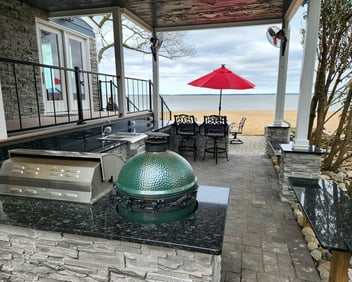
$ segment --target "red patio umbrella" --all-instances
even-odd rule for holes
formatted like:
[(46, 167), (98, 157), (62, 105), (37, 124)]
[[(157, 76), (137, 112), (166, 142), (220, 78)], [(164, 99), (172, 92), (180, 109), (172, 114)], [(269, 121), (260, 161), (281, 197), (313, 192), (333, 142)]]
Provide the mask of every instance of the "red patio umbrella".
[(230, 70), (226, 68), (223, 63), (222, 66), (208, 74), (205, 75), (195, 80), (188, 83), (190, 85), (200, 87), (215, 89), (220, 89), (219, 113), (220, 116), (221, 110), (222, 89), (248, 89), (256, 87), (254, 84), (234, 73)]

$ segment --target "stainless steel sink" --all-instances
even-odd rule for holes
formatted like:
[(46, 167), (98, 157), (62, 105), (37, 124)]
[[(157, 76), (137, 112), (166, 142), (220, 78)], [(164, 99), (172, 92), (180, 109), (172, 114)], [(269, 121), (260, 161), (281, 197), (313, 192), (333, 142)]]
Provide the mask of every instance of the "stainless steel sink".
[(117, 132), (104, 136), (105, 137), (101, 137), (97, 138), (100, 140), (117, 141), (125, 141), (131, 143), (135, 143), (139, 141), (143, 140), (147, 138), (147, 135), (143, 133), (124, 132)]

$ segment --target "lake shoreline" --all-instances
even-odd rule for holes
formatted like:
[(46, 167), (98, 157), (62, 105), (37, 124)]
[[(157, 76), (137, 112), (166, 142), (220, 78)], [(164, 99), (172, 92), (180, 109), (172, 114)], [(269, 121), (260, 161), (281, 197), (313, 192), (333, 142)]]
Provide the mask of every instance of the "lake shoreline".
[[(243, 135), (250, 136), (263, 136), (265, 127), (273, 123), (275, 116), (275, 111), (271, 110), (223, 110), (220, 115), (226, 115), (228, 120), (229, 121), (239, 123), (242, 117), (246, 117), (247, 119), (243, 129)], [(204, 115), (219, 114), (215, 111), (199, 111), (173, 111), (172, 113), (173, 115), (182, 113), (186, 114), (190, 114), (194, 115), (198, 122), (202, 122), (204, 119)], [(291, 128), (296, 128), (297, 111), (284, 111), (284, 120), (288, 122), (291, 126)], [(326, 130), (333, 132), (337, 127), (339, 120), (338, 114), (336, 115), (326, 124)]]

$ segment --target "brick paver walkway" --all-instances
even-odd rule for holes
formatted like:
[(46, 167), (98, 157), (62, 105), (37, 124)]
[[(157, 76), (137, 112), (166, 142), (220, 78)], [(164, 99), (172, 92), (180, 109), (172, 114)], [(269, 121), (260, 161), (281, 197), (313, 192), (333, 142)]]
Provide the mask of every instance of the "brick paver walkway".
[(261, 136), (240, 136), (244, 143), (240, 145), (229, 145), (229, 161), (220, 158), (217, 166), (209, 154), (203, 162), (200, 155), (197, 161), (193, 162), (191, 157), (187, 157), (194, 169), (199, 185), (209, 185), (230, 187), (230, 194), (222, 256), (222, 281), (237, 282), (284, 282), (321, 281), (314, 265), (299, 227), (296, 222), (289, 204), (280, 202), (278, 194), (278, 177), (269, 158), (264, 153), (265, 139)]

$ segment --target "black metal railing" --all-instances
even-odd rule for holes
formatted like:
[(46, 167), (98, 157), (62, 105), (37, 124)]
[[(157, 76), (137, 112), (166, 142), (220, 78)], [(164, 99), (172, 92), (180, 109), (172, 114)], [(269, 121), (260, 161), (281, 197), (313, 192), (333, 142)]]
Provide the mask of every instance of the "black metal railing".
[(163, 127), (169, 124), (172, 119), (172, 112), (165, 101), (162, 96), (158, 96), (160, 97), (161, 111), (161, 127)]
[[(163, 127), (169, 124), (172, 120), (172, 112), (171, 110), (161, 95), (159, 95), (160, 114), (160, 123), (161, 127)], [(152, 93), (153, 83), (152, 81), (149, 81), (149, 92)], [(152, 99), (150, 99), (150, 106), (148, 107), (152, 108)]]
[(125, 80), (125, 87), (127, 103), (127, 111), (130, 112), (151, 111), (152, 107), (152, 87), (150, 87), (151, 81), (126, 77)]
[[(9, 133), (75, 122), (79, 124), (87, 120), (119, 115), (118, 106), (118, 90), (119, 76), (82, 70), (77, 67), (73, 69), (22, 61), (0, 58), (0, 78), (7, 128)], [(131, 78), (126, 78), (124, 82), (126, 89), (127, 108), (128, 112), (152, 111), (152, 95), (150, 81)], [(111, 97), (112, 107), (108, 104)]]
[(117, 82), (111, 79), (109, 80), (99, 80), (99, 95), (100, 101), (99, 101), (101, 108), (102, 111), (106, 110), (110, 113), (113, 112), (117, 112), (118, 110), (118, 89)]

